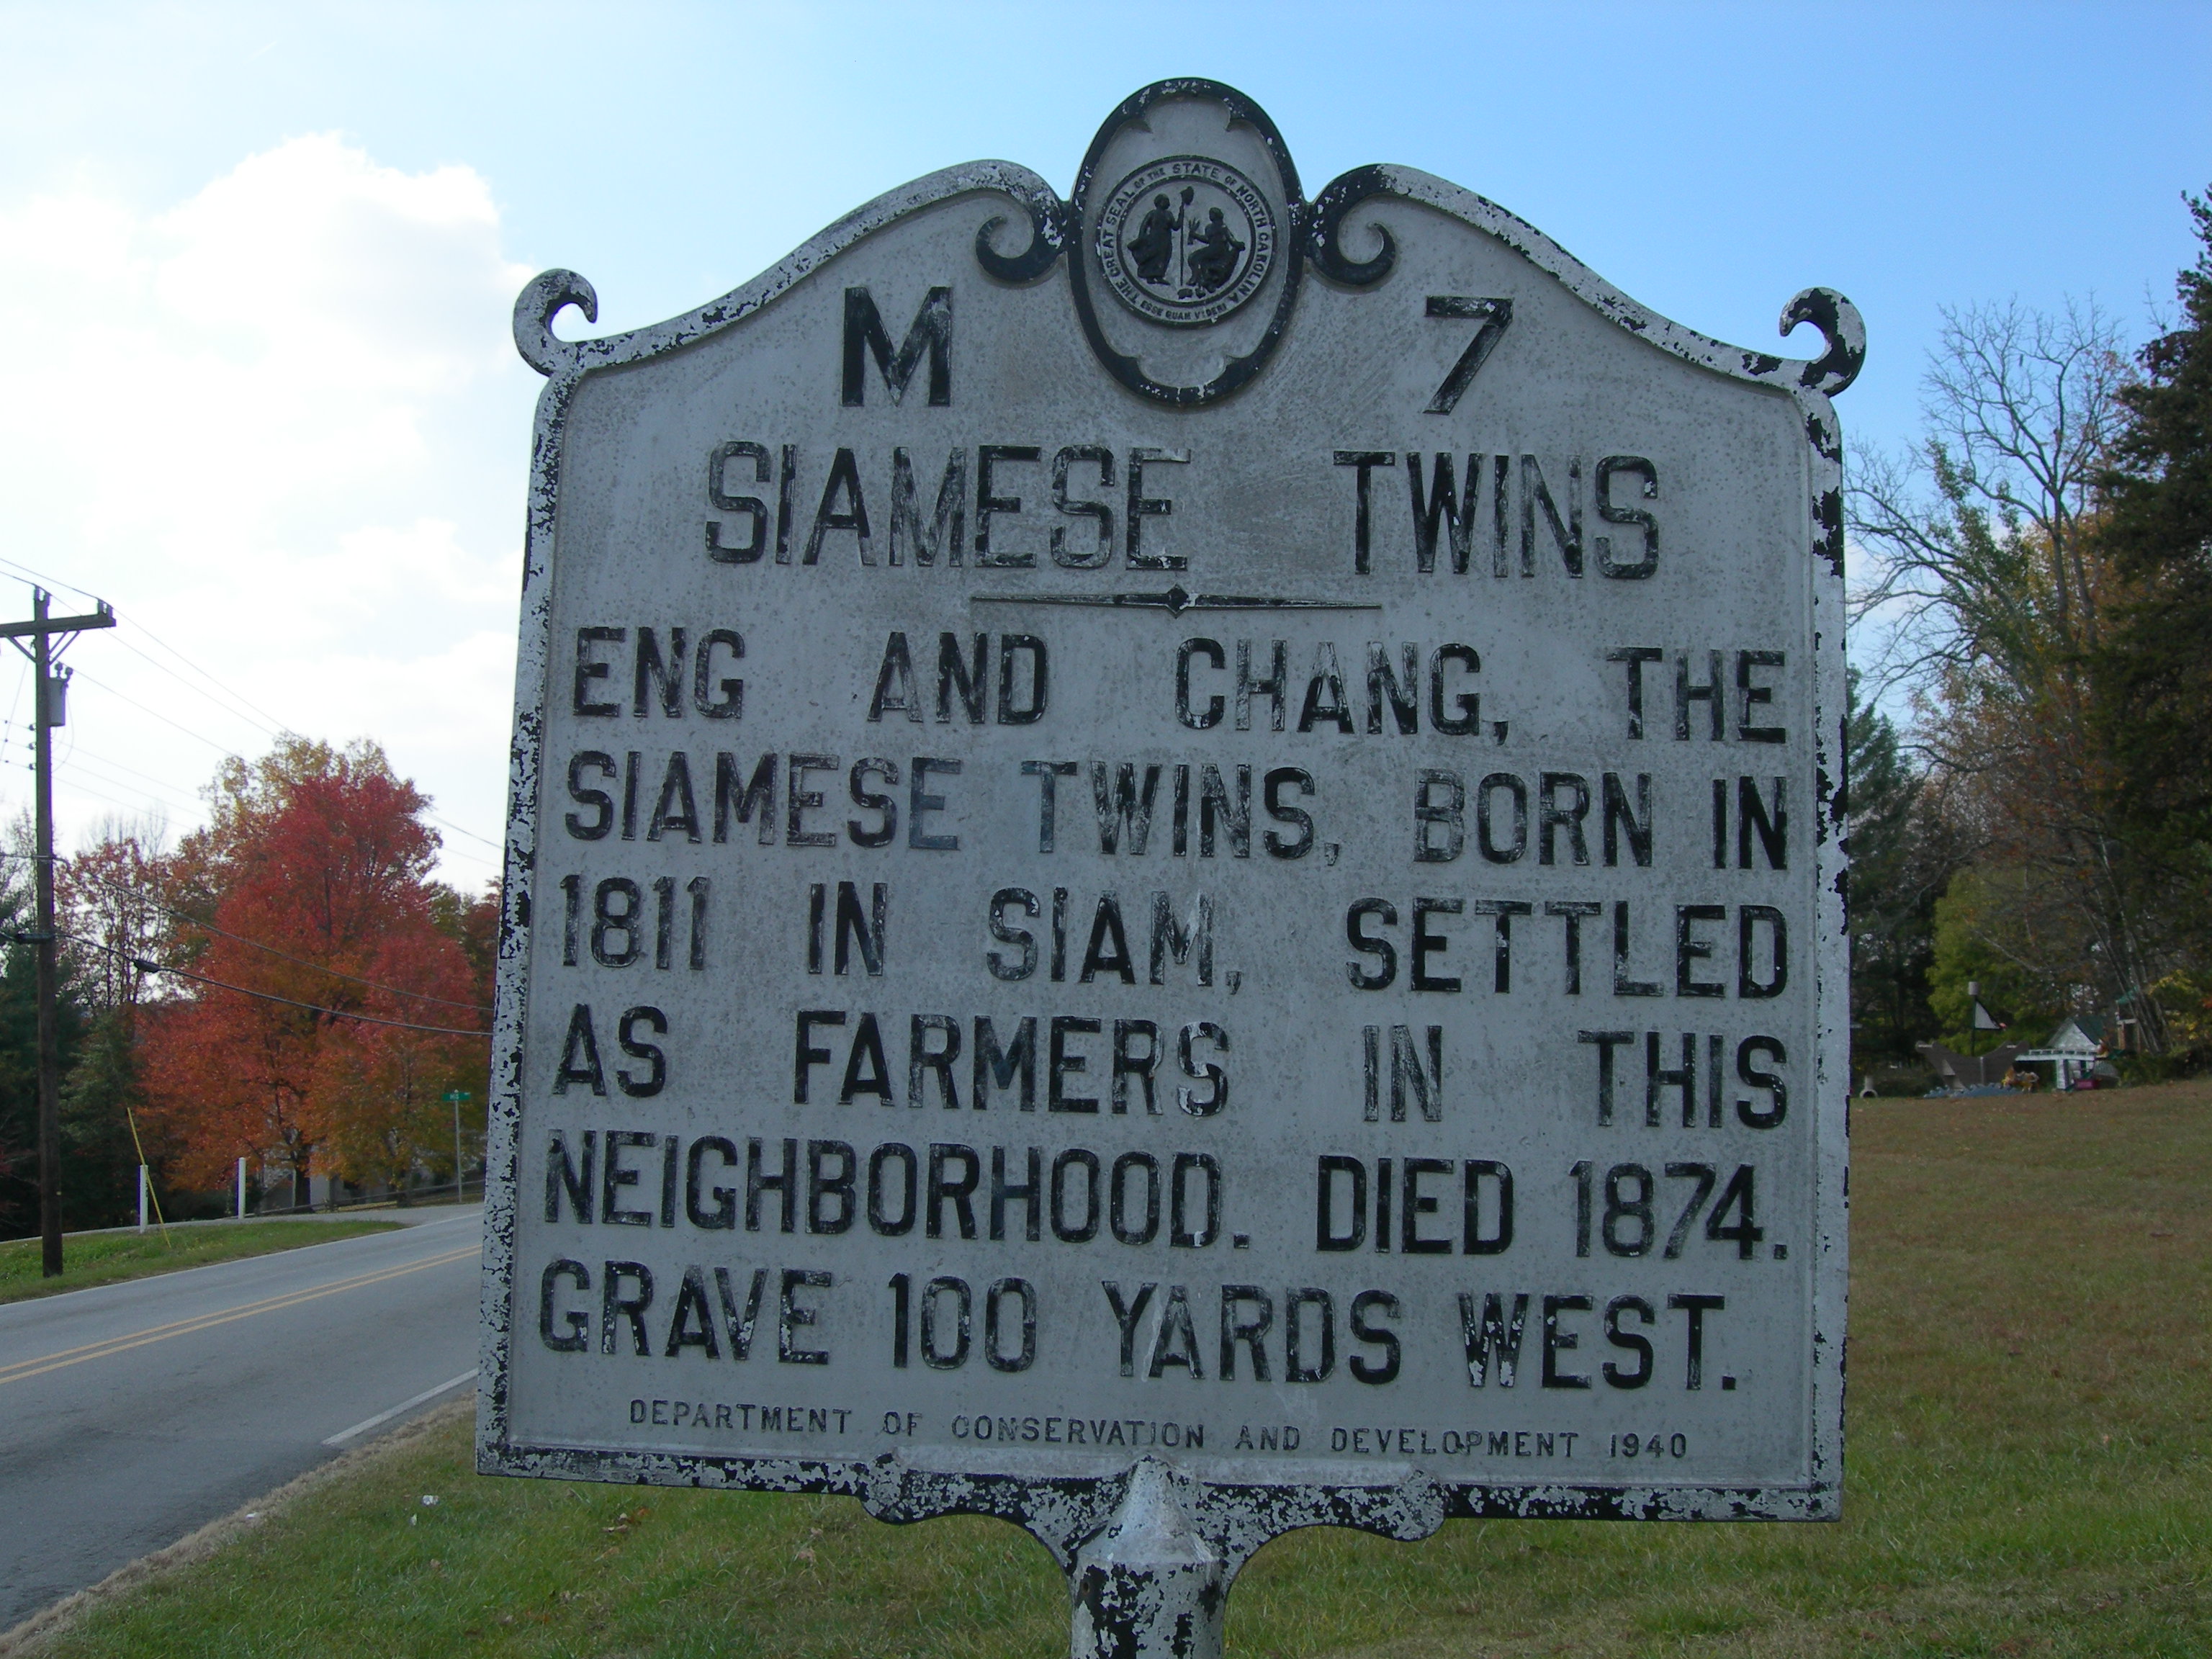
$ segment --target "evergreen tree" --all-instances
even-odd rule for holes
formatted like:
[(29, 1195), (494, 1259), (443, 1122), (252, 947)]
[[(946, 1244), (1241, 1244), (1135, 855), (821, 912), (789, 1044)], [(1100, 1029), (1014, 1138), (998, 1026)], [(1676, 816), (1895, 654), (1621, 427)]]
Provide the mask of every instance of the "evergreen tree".
[[(130, 1115), (140, 1105), (136, 1044), (128, 1008), (97, 1013), (83, 1024), (61, 1092), (62, 1198), (64, 1223), (71, 1231), (125, 1224), (136, 1218), (140, 1141), (133, 1135)], [(159, 1144), (148, 1133), (143, 1146), (167, 1219), (177, 1219), (186, 1210), (167, 1193)]]
[(2143, 379), (2120, 392), (2125, 418), (2101, 483), (2107, 510), (2098, 534), (2130, 580), (2130, 597), (2116, 616), (2101, 665), (2106, 688), (2102, 733), (2117, 763), (2112, 805), (2134, 854), (2156, 884), (2155, 902), (2183, 967), (2162, 994), (2202, 1003), (2212, 957), (2212, 203), (2185, 197), (2201, 246), (2196, 264), (2178, 274), (2179, 324), (2137, 354)]
[[(9, 857), (0, 868), (0, 933), (9, 939), (0, 952), (0, 1238), (35, 1235), (39, 1228), (38, 1076), (36, 968), (33, 947), (15, 937), (30, 927), (35, 919), (30, 884), (22, 860)], [(76, 1061), (84, 1024), (65, 965), (58, 990), (58, 1048), (64, 1079)], [(73, 1209), (65, 1129), (64, 1169), (64, 1225), (69, 1228), (105, 1224), (106, 1211), (91, 1218)]]
[(137, 960), (167, 958), (169, 925), (160, 895), (166, 880), (165, 837), (158, 824), (110, 818), (95, 842), (57, 866), (56, 879), (62, 969), (83, 1024), (82, 1040), (61, 1092), (62, 1192), (65, 1224), (72, 1229), (126, 1224), (137, 1215), (137, 1165), (145, 1159), (162, 1217), (172, 1219), (211, 1210), (209, 1195), (181, 1193), (169, 1177), (169, 1147), (143, 1110), (138, 1042), (140, 1005), (150, 987)]
[(1959, 865), (1954, 837), (1937, 807), (1929, 779), (1906, 754), (1891, 717), (1863, 696), (1856, 670), (1850, 677), (1846, 743), (1847, 806), (1850, 818), (1850, 915), (1854, 1071), (1862, 1073), (1881, 1062), (1914, 1062), (1917, 1042), (1938, 1036), (1942, 1024), (1930, 1001), (1937, 900)]

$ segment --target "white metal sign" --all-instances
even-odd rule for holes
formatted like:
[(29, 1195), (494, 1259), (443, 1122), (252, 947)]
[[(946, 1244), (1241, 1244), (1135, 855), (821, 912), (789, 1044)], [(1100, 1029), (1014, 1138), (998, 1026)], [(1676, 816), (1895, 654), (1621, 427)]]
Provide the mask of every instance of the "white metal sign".
[(1727, 348), (1645, 312), (1490, 202), (1407, 168), (1362, 168), (1309, 200), (1267, 115), (1228, 88), (1177, 81), (1137, 94), (1101, 130), (1067, 201), (1025, 169), (989, 162), (932, 175), (867, 205), (728, 297), (659, 328), (572, 343), (548, 324), (592, 291), (568, 272), (539, 277), (517, 308), (518, 342), (542, 373), (518, 698), (500, 1006), (480, 1465), (489, 1472), (858, 1492), (889, 1518), (975, 1509), (1019, 1519), (1070, 1560), (1146, 1471), (1228, 1561), (1283, 1527), (1329, 1520), (1416, 1536), (1448, 1515), (1819, 1518), (1838, 1512), (1844, 1273), (1839, 434), (1830, 404), (1864, 349), (1849, 302), (1814, 289), (1784, 313), (1826, 336), (1814, 363)]

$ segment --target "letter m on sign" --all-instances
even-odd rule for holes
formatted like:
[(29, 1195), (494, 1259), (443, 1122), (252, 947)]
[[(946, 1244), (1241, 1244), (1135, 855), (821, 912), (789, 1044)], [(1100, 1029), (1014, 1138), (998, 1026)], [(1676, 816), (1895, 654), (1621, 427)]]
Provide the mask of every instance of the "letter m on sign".
[(928, 405), (950, 405), (950, 355), (951, 328), (951, 289), (941, 286), (930, 289), (896, 355), (870, 290), (863, 286), (845, 289), (842, 353), (842, 405), (854, 408), (865, 404), (866, 357), (872, 355), (895, 404), (900, 404), (925, 351), (928, 358)]

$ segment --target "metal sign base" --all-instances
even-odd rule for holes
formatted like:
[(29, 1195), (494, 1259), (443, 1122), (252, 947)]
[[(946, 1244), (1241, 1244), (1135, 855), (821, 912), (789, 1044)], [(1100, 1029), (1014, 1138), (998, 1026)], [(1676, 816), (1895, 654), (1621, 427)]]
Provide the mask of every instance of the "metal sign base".
[(1112, 1480), (1033, 1480), (1013, 1476), (951, 1474), (884, 1459), (862, 1501), (872, 1517), (902, 1524), (961, 1513), (992, 1516), (1020, 1525), (1046, 1547), (1070, 1582), (1072, 1659), (1135, 1659), (1156, 1654), (1182, 1659), (1217, 1659), (1222, 1651), (1227, 1595), (1243, 1565), (1268, 1540), (1305, 1526), (1340, 1526), (1410, 1542), (1432, 1535), (1449, 1511), (1444, 1486), (1419, 1473), (1390, 1486), (1290, 1487), (1212, 1485), (1149, 1455)]
[(1196, 1530), (1178, 1498), (1176, 1480), (1166, 1465), (1148, 1457), (1132, 1472), (1122, 1501), (1108, 1524), (1078, 1553), (1072, 1577), (1071, 1659), (1122, 1659), (1123, 1656), (1160, 1654), (1183, 1659), (1214, 1659), (1221, 1654), (1228, 1581), (1222, 1556)]

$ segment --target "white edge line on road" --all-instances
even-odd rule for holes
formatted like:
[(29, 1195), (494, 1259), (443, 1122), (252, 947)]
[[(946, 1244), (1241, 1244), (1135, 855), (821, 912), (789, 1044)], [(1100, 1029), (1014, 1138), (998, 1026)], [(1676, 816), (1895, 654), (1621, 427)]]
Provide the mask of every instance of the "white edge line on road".
[(337, 1448), (410, 1410), (476, 1378), (479, 1375), (477, 1367), (416, 1395), (383, 1412), (325, 1439), (321, 1443), (324, 1447)]

